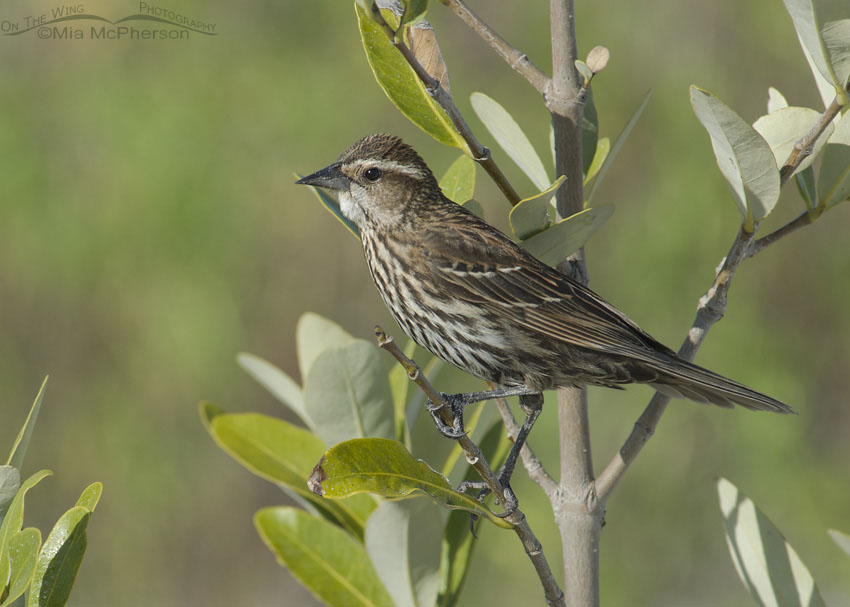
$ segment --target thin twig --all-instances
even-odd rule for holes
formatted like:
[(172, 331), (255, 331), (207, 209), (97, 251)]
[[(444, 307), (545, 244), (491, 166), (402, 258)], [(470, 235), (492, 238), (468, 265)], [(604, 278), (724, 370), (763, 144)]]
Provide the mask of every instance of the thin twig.
[(372, 13), (375, 21), (387, 35), (391, 43), (396, 47), (424, 85), (427, 93), (444, 109), (455, 127), (468, 146), (473, 157), (491, 177), (511, 204), (515, 205), (520, 201), (520, 197), (491, 156), (489, 149), (482, 145), (477, 139), (454, 103), (452, 97), (428, 71), (424, 68), (404, 41), (402, 36), (397, 36), (395, 31), (386, 21), (375, 3), (372, 4)]
[(549, 83), (549, 77), (530, 60), (528, 56), (511, 45), (473, 12), (460, 0), (441, 0), (444, 4), (462, 20), (507, 62), (510, 67), (525, 78), (539, 93), (544, 94)]
[[(817, 122), (795, 145), (790, 156), (780, 171), (780, 182), (783, 186), (790, 178), (805, 158), (813, 153), (815, 144), (844, 106), (838, 96), (836, 97)], [(810, 224), (818, 218), (825, 209), (818, 207), (805, 212), (771, 233), (752, 242), (747, 252), (747, 257), (752, 257), (759, 253), (765, 248), (797, 230)], [(850, 84), (846, 90), (850, 91)]]
[[(711, 287), (700, 299), (696, 318), (678, 352), (680, 357), (692, 361), (711, 327), (723, 317), (727, 307), (727, 296), (735, 270), (747, 259), (755, 255), (774, 242), (802, 227), (811, 224), (818, 215), (815, 210), (804, 213), (769, 235), (756, 240), (754, 233), (758, 226), (757, 222), (752, 233), (742, 228), (722, 264)], [(632, 431), (618, 452), (597, 479), (596, 484), (597, 494), (601, 500), (605, 501), (655, 430), (670, 400), (668, 396), (656, 393), (637, 421)], [(803, 160), (812, 153), (816, 142), (843, 107), (837, 96), (832, 104), (825, 110), (816, 124), (796, 142), (794, 148), (780, 171), (780, 185), (785, 185)]]
[[(547, 605), (565, 607), (564, 596), (552, 572), (539, 541), (531, 529), (524, 514), (517, 508), (504, 519), (511, 523), (534, 567), (543, 586)], [(449, 407), (441, 393), (436, 391), (415, 362), (408, 358), (387, 334), (379, 327), (375, 327), (375, 332), (379, 346), (392, 354), (405, 369), (410, 379), (416, 383), (434, 405), (441, 406), (436, 412), (447, 425), (452, 425), (454, 421)], [(488, 487), (504, 506), (508, 501), (503, 487), (478, 447), (466, 434), (456, 440), (464, 452), (467, 460), (475, 469)]]
[(841, 110), (844, 105), (837, 96), (821, 116), (817, 123), (802, 137), (796, 142), (792, 151), (788, 158), (780, 170), (781, 183), (785, 183), (799, 166), (804, 159), (812, 154), (814, 146), (818, 139)]
[[(530, 478), (539, 485), (550, 499), (559, 491), (559, 485), (548, 473), (539, 458), (535, 455), (527, 441), (520, 451), (523, 464)], [(497, 407), (509, 438), (513, 441), (520, 430), (520, 426), (515, 419), (505, 398), (495, 398)], [(488, 383), (494, 390), (496, 384)]]
[(791, 221), (769, 234), (752, 242), (747, 252), (747, 258), (752, 257), (761, 252), (763, 249), (800, 228), (811, 224), (820, 214), (810, 211), (806, 211)]

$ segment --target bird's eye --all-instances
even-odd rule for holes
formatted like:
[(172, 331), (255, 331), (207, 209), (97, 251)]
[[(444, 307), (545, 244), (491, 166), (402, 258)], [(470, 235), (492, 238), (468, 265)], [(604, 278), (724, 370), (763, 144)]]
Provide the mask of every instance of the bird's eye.
[(372, 182), (376, 182), (381, 178), (382, 174), (381, 170), (375, 167), (372, 167), (367, 169), (364, 173), (365, 178)]

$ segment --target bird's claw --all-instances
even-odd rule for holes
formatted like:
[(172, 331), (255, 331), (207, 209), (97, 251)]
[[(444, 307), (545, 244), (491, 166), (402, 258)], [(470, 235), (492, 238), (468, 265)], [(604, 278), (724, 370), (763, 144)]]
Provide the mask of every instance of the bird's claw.
[(458, 439), (467, 436), (463, 426), (462, 411), (458, 412), (452, 404), (447, 401), (452, 413), (453, 422), (451, 426), (445, 423), (438, 412), (446, 405), (436, 405), (429, 399), (425, 406), (427, 410), (431, 415), (439, 432), (445, 437), (451, 439)]
[[(512, 515), (518, 509), (518, 501), (513, 491), (508, 482), (509, 479), (505, 478), (500, 473), (499, 480), (503, 490), (504, 500), (497, 498), (498, 503), (500, 503), (504, 509), (504, 513), (494, 515), (499, 518), (506, 518)], [(479, 489), (480, 491), (476, 498), (477, 501), (482, 502), (491, 492), (490, 488), (482, 481), (464, 481), (458, 486), (457, 491), (462, 493), (474, 489)]]

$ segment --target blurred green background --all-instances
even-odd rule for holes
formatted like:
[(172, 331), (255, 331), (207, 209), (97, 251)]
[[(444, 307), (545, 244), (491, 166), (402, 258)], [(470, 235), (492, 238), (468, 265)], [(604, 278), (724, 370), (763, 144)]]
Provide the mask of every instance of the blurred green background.
[[(368, 340), (376, 322), (400, 334), (379, 301), (355, 241), (292, 176), (325, 166), (358, 137), (378, 130), (399, 134), (419, 150), (439, 176), (457, 156), (408, 124), (382, 95), (364, 59), (351, 2), (182, 2), (161, 6), (215, 25), (218, 36), (193, 35), (181, 41), (43, 40), (31, 33), (0, 37), (0, 445), (10, 445), (45, 374), (51, 374), (44, 407), (28, 456), (26, 474), (47, 466), (57, 473), (27, 497), (28, 523), (46, 529), (90, 481), (104, 481), (103, 498), (89, 528), (89, 549), (69, 604), (78, 606), (137, 605), (310, 605), (316, 602), (277, 563), (255, 534), (250, 517), (262, 506), (287, 502), (279, 490), (243, 470), (214, 445), (198, 421), (197, 402), (207, 398), (230, 410), (288, 414), (234, 364), (237, 351), (249, 351), (269, 359), (297, 378), (293, 339), (296, 320), (304, 310), (319, 312)], [(791, 403), (801, 415), (783, 418), (674, 402), (655, 436), (609, 503), (601, 550), (603, 603), (615, 605), (748, 605), (727, 553), (714, 488), (715, 476), (726, 476), (754, 499), (789, 537), (833, 604), (850, 602), (850, 564), (825, 534), (828, 526), (850, 531), (850, 410), (846, 405), (850, 382), (850, 258), (846, 250), (850, 203), (746, 263), (735, 279), (727, 317), (712, 332), (696, 361)], [(677, 348), (693, 317), (695, 306), (737, 231), (739, 215), (714, 161), (707, 136), (690, 110), (687, 86), (695, 82), (725, 100), (750, 122), (765, 112), (768, 85), (779, 87), (792, 105), (821, 105), (781, 0), (697, 2), (577, 1), (580, 54), (601, 43), (612, 51), (611, 63), (593, 83), (602, 134), (615, 137), (649, 88), (655, 89), (649, 106), (598, 193), (596, 203), (615, 203), (617, 212), (587, 247), (592, 286), (661, 340)], [(535, 92), (437, 2), (428, 13), (438, 32), (459, 107), (525, 196), (533, 187), (495, 146), (469, 108), (468, 94), (479, 89), (506, 105), (548, 160), (548, 117)], [(525, 604), (541, 596), (534, 574), (513, 534), (487, 527), (482, 534), (464, 605)], [(470, 6), (548, 72), (548, 5), (474, 1)], [(638, 386), (624, 392), (593, 390), (590, 395), (595, 464), (603, 467), (627, 434), (651, 392)], [(561, 551), (547, 501), (520, 470), (513, 485), (557, 569)], [(556, 410), (548, 406), (530, 441), (556, 475)], [(505, 225), (507, 206), (481, 170), (477, 196), (494, 224)], [(59, 3), (4, 1), (0, 21), (51, 12)], [(91, 2), (84, 9), (114, 20), (139, 11), (138, 2)], [(777, 227), (803, 210), (793, 186), (763, 229)], [(850, 17), (844, 0), (817, 0), (821, 21)]]

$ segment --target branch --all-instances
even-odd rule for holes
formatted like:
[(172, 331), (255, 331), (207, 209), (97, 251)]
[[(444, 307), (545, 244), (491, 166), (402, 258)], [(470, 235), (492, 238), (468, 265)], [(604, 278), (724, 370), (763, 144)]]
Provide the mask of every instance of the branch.
[(520, 197), (493, 159), (488, 148), (482, 145), (477, 139), (455, 105), (451, 96), (440, 84), (421, 64), (404, 41), (402, 36), (396, 36), (397, 32), (385, 20), (377, 5), (373, 1), (372, 8), (372, 15), (374, 20), (387, 35), (391, 43), (396, 47), (424, 85), (427, 93), (433, 99), (444, 109), (455, 127), (468, 146), (473, 158), (484, 168), (512, 205), (516, 205), (520, 201)]
[[(513, 528), (523, 545), (538, 575), (543, 586), (547, 604), (551, 606), (565, 606), (564, 596), (555, 579), (539, 541), (532, 531), (524, 514), (518, 508), (504, 519), (513, 524)], [(375, 332), (379, 346), (393, 355), (406, 370), (409, 378), (417, 384), (434, 405), (442, 405), (436, 412), (447, 425), (452, 425), (453, 421), (449, 406), (440, 392), (436, 391), (415, 362), (406, 356), (388, 335), (379, 327), (375, 327)], [(504, 506), (507, 502), (504, 489), (478, 447), (468, 436), (464, 435), (457, 440), (464, 452), (467, 460), (476, 470), (488, 487)]]
[[(812, 154), (816, 142), (843, 107), (837, 95), (831, 105), (827, 108), (818, 121), (795, 145), (790, 156), (780, 171), (780, 180), (783, 185), (787, 182), (805, 158)], [(771, 233), (752, 242), (747, 252), (747, 257), (752, 257), (759, 253), (765, 248), (798, 229), (808, 225), (817, 219), (825, 209), (818, 207), (807, 211)], [(846, 90), (850, 91), (850, 84)]]
[[(520, 451), (523, 464), (530, 478), (539, 485), (550, 499), (555, 499), (559, 486), (555, 480), (548, 474), (539, 458), (533, 452), (527, 441)], [(513, 442), (519, 431), (520, 427), (513, 415), (505, 398), (496, 398), (496, 403), (508, 436)], [(495, 389), (495, 384), (488, 382), (492, 389)]]
[[(718, 271), (712, 286), (700, 299), (696, 318), (678, 352), (680, 357), (692, 361), (711, 327), (723, 317), (727, 307), (727, 295), (735, 272), (742, 262), (757, 254), (771, 244), (802, 227), (811, 224), (820, 214), (817, 208), (804, 213), (767, 236), (755, 240), (756, 225), (752, 234), (742, 228)], [(670, 400), (667, 396), (657, 392), (637, 421), (629, 437), (596, 481), (597, 494), (602, 501), (606, 500), (637, 455), (653, 434)], [(813, 127), (797, 141), (791, 153), (780, 171), (780, 185), (784, 186), (805, 158), (812, 154), (816, 142), (843, 107), (837, 95), (831, 105), (827, 108)]]
[(440, 0), (462, 20), (507, 62), (510, 67), (525, 78), (539, 93), (544, 94), (549, 83), (549, 77), (533, 63), (527, 55), (512, 46), (474, 13), (460, 0)]
[(837, 95), (831, 105), (827, 108), (818, 121), (806, 134), (797, 141), (790, 155), (780, 170), (780, 178), (783, 185), (788, 180), (804, 159), (812, 154), (816, 141), (825, 130), (840, 111), (844, 105)]
[[(747, 257), (747, 251), (754, 238), (754, 234), (744, 231), (743, 226), (717, 273), (712, 285), (699, 301), (696, 318), (678, 352), (679, 356), (685, 360), (692, 361), (711, 327), (723, 317), (727, 306), (728, 292), (736, 270)], [(670, 400), (669, 396), (656, 392), (649, 404), (637, 421), (631, 433), (617, 454), (599, 476), (596, 482), (597, 496), (604, 502), (654, 432)]]

